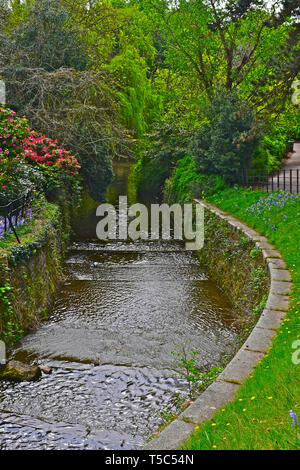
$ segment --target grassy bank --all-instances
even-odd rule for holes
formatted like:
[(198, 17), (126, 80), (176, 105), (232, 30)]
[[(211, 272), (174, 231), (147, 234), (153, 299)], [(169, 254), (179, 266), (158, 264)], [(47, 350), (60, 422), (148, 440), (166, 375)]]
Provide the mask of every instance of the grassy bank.
[[(24, 225), (16, 227), (16, 231), (22, 245), (35, 239), (36, 235), (42, 228), (48, 220), (55, 215), (55, 211), (57, 210), (55, 205), (42, 199), (33, 201), (32, 208), (32, 217), (25, 220)], [(0, 255), (18, 245), (17, 239), (11, 231), (6, 237), (0, 238)]]
[(296, 440), (296, 426), (292, 426), (293, 421), (289, 413), (290, 409), (300, 417), (300, 386), (299, 381), (300, 373), (299, 354), (298, 361), (292, 360), (292, 356), (297, 359), (293, 343), (300, 338), (300, 231), (299, 227), (300, 213), (300, 198), (286, 193), (274, 193), (270, 195), (263, 192), (231, 188), (220, 192), (209, 198), (210, 202), (245, 222), (267, 237), (272, 244), (280, 251), (290, 270), (293, 280), (293, 290), (291, 300), (291, 308), (286, 316), (268, 353), (256, 368), (252, 375), (241, 387), (234, 401), (216, 413), (211, 420), (195, 427), (195, 432), (184, 445), (184, 449), (300, 449), (300, 427), (298, 427), (298, 436)]
[(16, 237), (12, 234), (0, 240), (0, 338), (9, 347), (22, 337), (29, 329), (37, 327), (42, 320), (46, 319), (53, 302), (58, 281), (61, 274), (61, 261), (66, 243), (69, 235), (68, 211), (65, 207), (65, 212), (57, 205), (40, 198), (32, 203), (32, 218), (25, 221), (24, 226), (16, 228), (21, 244), (17, 242)]

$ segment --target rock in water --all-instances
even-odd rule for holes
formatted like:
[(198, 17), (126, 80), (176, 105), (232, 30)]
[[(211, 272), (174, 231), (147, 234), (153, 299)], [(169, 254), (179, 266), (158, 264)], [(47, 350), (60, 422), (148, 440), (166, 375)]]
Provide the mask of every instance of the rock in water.
[(33, 366), (16, 361), (13, 360), (8, 362), (0, 377), (2, 379), (10, 380), (19, 382), (24, 381), (30, 381), (37, 380), (41, 375), (41, 371), (39, 366)]
[(46, 374), (51, 374), (52, 370), (49, 366), (44, 366), (40, 365), (39, 367), (41, 371), (45, 373)]

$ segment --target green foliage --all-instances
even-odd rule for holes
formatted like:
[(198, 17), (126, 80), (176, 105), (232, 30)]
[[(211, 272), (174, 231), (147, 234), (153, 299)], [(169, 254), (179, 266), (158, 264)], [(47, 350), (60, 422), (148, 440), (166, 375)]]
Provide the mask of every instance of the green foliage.
[(162, 124), (154, 133), (149, 136), (149, 149), (145, 151), (138, 163), (136, 165), (133, 171), (139, 189), (141, 188), (158, 192), (162, 190), (165, 181), (170, 175), (177, 162), (182, 158), (183, 158), (186, 152), (185, 148), (187, 143), (187, 136), (183, 129), (168, 125), (169, 124)]
[(4, 203), (20, 195), (21, 193), (33, 188), (43, 188), (47, 196), (58, 191), (62, 187), (76, 198), (79, 194), (80, 189), (78, 172), (79, 166), (76, 158), (71, 155), (66, 149), (59, 148), (57, 142), (39, 135), (31, 130), (26, 118), (21, 119), (17, 117), (15, 112), (7, 108), (2, 108), (0, 112), (0, 161), (1, 165), (0, 170), (0, 196)]
[[(23, 3), (13, 1), (9, 10), (5, 4), (1, 14), (3, 26), (0, 35), (0, 72), (7, 82), (9, 104), (17, 111), (27, 115), (33, 128), (59, 141), (81, 159), (83, 176), (95, 198), (102, 198), (111, 177), (110, 158), (140, 156), (142, 161), (137, 168), (138, 185), (149, 189), (162, 190), (165, 179), (170, 177), (178, 160), (190, 152), (196, 159), (199, 173), (207, 175), (219, 175), (230, 182), (240, 167), (250, 164), (256, 147), (258, 136), (254, 114), (264, 124), (265, 138), (254, 156), (254, 167), (276, 168), (285, 152), (284, 141), (291, 138), (287, 129), (270, 129), (270, 123), (281, 121), (286, 109), (290, 112), (284, 122), (291, 122), (291, 85), (299, 72), (299, 24), (295, 21), (297, 10), (294, 2), (279, 2), (277, 10), (264, 2), (252, 1), (196, 2), (178, 1), (171, 4), (162, 0), (113, 0), (89, 2), (88, 9), (86, 0), (42, 0), (33, 0)], [(158, 124), (162, 127), (161, 134), (151, 138), (146, 134), (151, 134)], [(191, 134), (183, 140), (183, 129)], [(167, 139), (168, 127), (174, 129)], [(213, 113), (208, 107), (208, 103), (215, 108)], [(178, 128), (182, 135), (177, 141)], [(85, 164), (90, 156), (91, 164)], [(192, 139), (191, 131), (196, 128)]]
[(243, 221), (269, 238), (270, 242), (280, 251), (291, 273), (293, 284), (293, 291), (290, 297), (291, 307), (287, 313), (268, 352), (248, 379), (243, 383), (233, 401), (214, 414), (212, 419), (200, 425), (198, 429), (184, 445), (184, 449), (209, 449), (230, 450), (237, 449), (258, 450), (264, 449), (271, 450), (296, 449), (300, 445), (294, 439), (294, 434), (288, 410), (295, 410), (299, 415), (299, 390), (298, 365), (292, 362), (293, 342), (299, 338), (300, 261), (299, 253), (300, 239), (299, 223), (300, 211), (300, 198), (287, 193), (282, 195), (275, 194), (276, 198), (282, 198), (282, 204), (276, 204), (277, 200), (263, 192), (240, 189), (227, 189), (209, 198), (211, 202)]
[(253, 161), (253, 166), (256, 168), (266, 168), (270, 170), (280, 168), (283, 159), (286, 155), (288, 150), (287, 143), (290, 140), (294, 140), (300, 137), (300, 112), (299, 107), (295, 109), (295, 106), (287, 108), (287, 111), (278, 116), (275, 121), (268, 125), (260, 145), (254, 154)]
[(181, 372), (183, 377), (186, 381), (188, 385), (188, 391), (189, 397), (192, 401), (194, 399), (196, 394), (208, 387), (217, 377), (222, 371), (222, 367), (218, 366), (214, 368), (211, 368), (208, 372), (204, 372), (199, 369), (196, 365), (196, 359), (199, 354), (197, 351), (193, 351), (190, 353), (187, 352), (184, 345), (180, 350), (171, 352), (178, 358), (178, 363), (177, 361), (176, 366)]
[(259, 143), (260, 137), (260, 131), (252, 110), (242, 103), (236, 95), (232, 93), (220, 93), (208, 108), (208, 116), (209, 122), (199, 129), (195, 129), (194, 138), (191, 148), (192, 153), (194, 157), (198, 171), (207, 174), (216, 174), (221, 176), (228, 182), (232, 182), (236, 181), (238, 173), (242, 168), (249, 167), (253, 157), (254, 152)]
[(258, 248), (256, 247), (252, 249), (249, 254), (252, 259), (255, 259), (260, 253), (261, 255), (261, 250)]
[(225, 188), (225, 184), (221, 177), (217, 175), (207, 175), (199, 173), (196, 169), (194, 158), (190, 155), (187, 155), (178, 162), (171, 178), (165, 181), (164, 195), (164, 199), (169, 202), (178, 202), (180, 203), (189, 202), (196, 197), (204, 197), (213, 194), (218, 191)]
[[(0, 34), (0, 71), (7, 84), (7, 101), (18, 113), (26, 115), (30, 123), (37, 131), (60, 141), (61, 145), (69, 149), (82, 163), (89, 162), (82, 170), (85, 185), (91, 184), (90, 190), (93, 196), (103, 200), (106, 188), (112, 177), (110, 157), (119, 149), (118, 142), (125, 134), (117, 123), (116, 104), (102, 74), (98, 74), (91, 65), (87, 50), (83, 46), (82, 38), (78, 26), (71, 21), (71, 15), (61, 2), (49, 0), (27, 2), (20, 8), (15, 4), (10, 17), (15, 26)], [(51, 192), (55, 191), (55, 181), (59, 175), (55, 170), (51, 173), (43, 168)], [(127, 146), (122, 141), (122, 149)], [(76, 181), (74, 187), (77, 193)]]
[(13, 310), (13, 306), (11, 292), (11, 287), (7, 280), (4, 284), (0, 285), (0, 337), (6, 344), (10, 344), (14, 341), (19, 339), (22, 335), (23, 331), (20, 325), (18, 320), (15, 316)]
[(147, 65), (145, 59), (140, 56), (137, 50), (132, 47), (128, 47), (112, 59), (109, 68), (115, 78), (115, 82), (120, 90), (119, 93), (120, 102), (121, 118), (126, 127), (132, 130), (134, 137), (141, 138), (153, 123), (160, 117), (162, 111), (160, 95), (156, 93), (147, 77)]
[(20, 191), (19, 181), (20, 157), (23, 150), (23, 139), (29, 136), (29, 132), (28, 121), (24, 118), (18, 118), (15, 113), (15, 112), (7, 108), (2, 108), (0, 111), (0, 196), (12, 197)]
[[(78, 70), (82, 70), (86, 68), (88, 64), (88, 56), (84, 51), (80, 41), (78, 29), (68, 23), (69, 15), (67, 11), (61, 6), (60, 2), (53, 0), (40, 0), (37, 2), (29, 2), (20, 9), (17, 5), (17, 10), (20, 17), (18, 22), (15, 21), (14, 28), (10, 31), (10, 35), (11, 40), (6, 49), (6, 60), (9, 67), (17, 66), (24, 68), (40, 68), (49, 71), (57, 69), (61, 67), (69, 67)], [(13, 62), (11, 62), (10, 54), (14, 55)], [(16, 9), (12, 11), (16, 14)]]

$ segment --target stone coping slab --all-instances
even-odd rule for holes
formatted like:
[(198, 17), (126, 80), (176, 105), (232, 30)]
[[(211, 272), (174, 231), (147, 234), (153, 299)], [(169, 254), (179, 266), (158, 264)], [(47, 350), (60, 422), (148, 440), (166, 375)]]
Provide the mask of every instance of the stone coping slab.
[(210, 419), (215, 412), (233, 400), (242, 383), (248, 378), (257, 364), (264, 358), (281, 323), (289, 308), (289, 294), (292, 288), (291, 277), (279, 252), (270, 244), (266, 238), (260, 235), (254, 230), (225, 212), (219, 209), (210, 203), (198, 199), (194, 201), (229, 223), (236, 230), (242, 233), (255, 242), (257, 248), (262, 250), (263, 257), (269, 268), (270, 282), (270, 289), (266, 307), (250, 335), (235, 356), (218, 377), (197, 399), (171, 423), (166, 427), (143, 448), (147, 450), (176, 450), (190, 437), (196, 426), (205, 421)]
[(291, 291), (292, 287), (292, 283), (287, 281), (281, 281), (273, 280), (272, 283), (270, 290), (270, 292), (283, 295), (289, 295)]

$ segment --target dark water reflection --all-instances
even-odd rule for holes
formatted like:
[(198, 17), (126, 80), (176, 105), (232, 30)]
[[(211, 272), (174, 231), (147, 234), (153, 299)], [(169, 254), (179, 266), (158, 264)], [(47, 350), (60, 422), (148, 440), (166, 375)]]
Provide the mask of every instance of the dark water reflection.
[[(173, 352), (184, 345), (188, 351), (197, 350), (199, 366), (215, 365), (234, 343), (236, 334), (235, 317), (228, 302), (200, 265), (194, 253), (185, 251), (183, 243), (175, 241), (163, 242), (150, 241), (102, 243), (95, 238), (95, 209), (93, 205), (84, 220), (81, 216), (74, 220), (74, 239), (67, 253), (66, 266), (67, 279), (57, 298), (50, 320), (37, 331), (26, 336), (12, 353), (16, 359), (53, 365), (52, 375), (45, 375), (36, 383), (0, 383), (0, 447), (7, 449), (126, 449), (139, 448), (161, 423), (161, 410), (174, 411), (175, 394), (185, 396), (186, 384), (176, 373)], [(114, 203), (118, 194), (125, 195), (129, 165), (123, 164), (116, 167), (117, 177), (109, 192), (110, 201)]]

